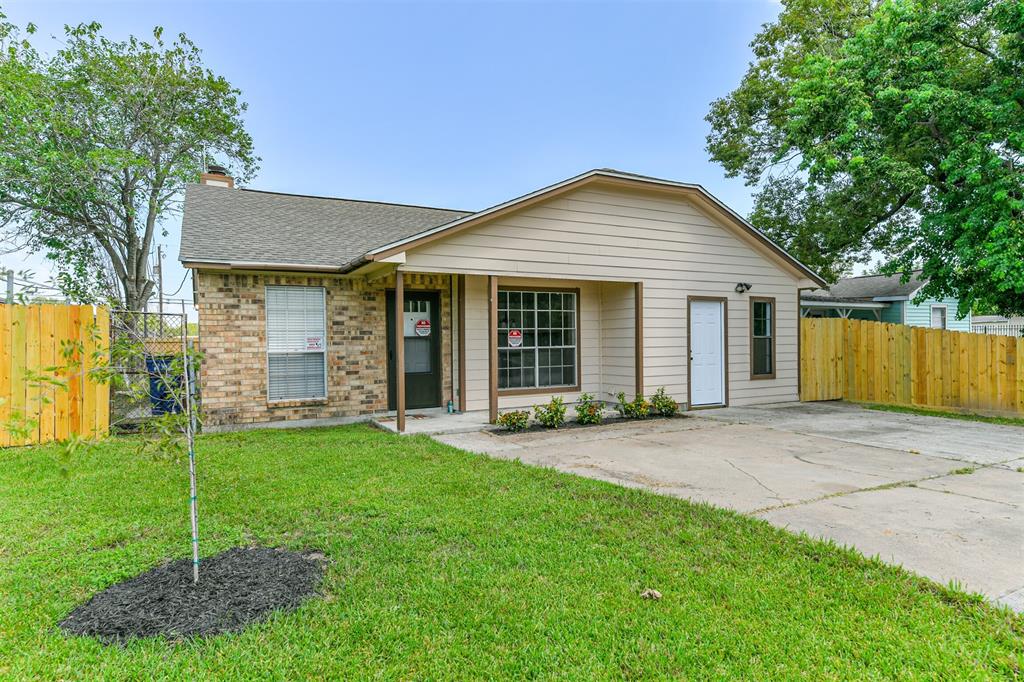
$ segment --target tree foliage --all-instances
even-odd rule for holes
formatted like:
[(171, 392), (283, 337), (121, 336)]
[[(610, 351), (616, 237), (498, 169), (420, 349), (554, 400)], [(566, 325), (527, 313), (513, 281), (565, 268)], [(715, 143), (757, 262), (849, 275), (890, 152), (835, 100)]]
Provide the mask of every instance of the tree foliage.
[[(112, 297), (130, 309), (141, 309), (153, 293), (154, 283), (146, 273), (151, 249), (167, 218), (179, 211), (184, 184), (196, 181), (208, 156), (233, 167), (234, 175), (244, 181), (254, 174), (258, 161), (241, 119), (246, 107), (237, 89), (202, 65), (200, 50), (183, 34), (168, 44), (157, 27), (150, 42), (139, 40), (113, 41), (102, 36), (96, 23), (65, 27), (63, 47), (52, 56), (43, 56), (0, 14), (0, 223), (7, 237), (34, 251), (47, 253), (59, 270), (58, 281), (74, 299), (88, 299), (106, 282), (112, 285)], [(110, 272), (108, 279), (96, 274)]]
[(832, 280), (876, 251), (885, 255), (887, 272), (904, 272), (921, 267), (928, 282), (921, 296), (959, 296), (962, 314), (975, 306), (1011, 314), (1024, 312), (1024, 3), (1015, 0), (787, 0), (777, 21), (764, 27), (752, 43), (755, 57), (737, 90), (713, 103), (707, 118), (712, 125), (707, 148), (730, 176), (743, 176), (748, 183), (758, 185), (753, 222)]

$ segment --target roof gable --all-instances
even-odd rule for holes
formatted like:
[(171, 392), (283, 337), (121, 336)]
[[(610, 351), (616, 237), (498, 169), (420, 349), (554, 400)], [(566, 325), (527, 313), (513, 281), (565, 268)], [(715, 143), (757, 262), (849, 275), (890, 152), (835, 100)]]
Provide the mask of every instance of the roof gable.
[(585, 173), (481, 211), (458, 218), (450, 222), (377, 248), (367, 254), (368, 260), (383, 260), (399, 253), (457, 233), (468, 228), (484, 224), (541, 202), (555, 198), (590, 185), (599, 185), (659, 191), (685, 197), (708, 214), (733, 228), (772, 255), (776, 261), (801, 277), (806, 277), (821, 285), (825, 285), (825, 281), (712, 195), (698, 185), (641, 176), (608, 169), (599, 169)]

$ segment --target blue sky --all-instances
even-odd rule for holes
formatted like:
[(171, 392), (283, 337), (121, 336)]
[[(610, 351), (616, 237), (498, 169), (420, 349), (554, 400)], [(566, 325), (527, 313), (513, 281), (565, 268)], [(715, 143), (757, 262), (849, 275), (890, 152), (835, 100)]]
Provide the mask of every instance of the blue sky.
[[(36, 23), (38, 48), (51, 52), (64, 24), (98, 20), (109, 37), (148, 36), (156, 24), (170, 34), (185, 32), (204, 50), (205, 63), (241, 90), (250, 107), (245, 120), (263, 162), (252, 188), (468, 209), (480, 209), (595, 167), (608, 167), (702, 184), (742, 214), (750, 211), (750, 189), (709, 161), (704, 148), (708, 125), (703, 119), (710, 102), (736, 86), (750, 58), (749, 42), (762, 24), (773, 19), (781, 7), (767, 0), (708, 2), (418, 3), (178, 2), (5, 2), (2, 9), (15, 24)], [(165, 286), (172, 291), (186, 274), (177, 263), (179, 219), (168, 222)], [(39, 259), (30, 259), (42, 279), (48, 273)]]

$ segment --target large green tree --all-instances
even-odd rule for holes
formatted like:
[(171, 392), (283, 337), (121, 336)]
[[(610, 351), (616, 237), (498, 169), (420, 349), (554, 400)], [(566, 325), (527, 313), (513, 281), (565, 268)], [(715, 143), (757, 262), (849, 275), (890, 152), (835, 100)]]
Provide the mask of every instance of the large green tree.
[(737, 90), (711, 104), (708, 151), (730, 174), (758, 186), (752, 220), (831, 280), (878, 251), (884, 255), (888, 273), (922, 268), (929, 281), (923, 296), (958, 295), (963, 313), (973, 307), (1024, 314), (1024, 2), (1016, 0), (787, 0), (777, 21), (765, 26), (752, 43), (755, 57)]
[(183, 186), (196, 180), (208, 157), (230, 166), (236, 177), (244, 181), (254, 174), (258, 161), (241, 119), (246, 108), (237, 89), (202, 65), (200, 50), (183, 34), (166, 44), (158, 27), (149, 42), (133, 38), (118, 42), (103, 37), (96, 23), (65, 27), (63, 46), (51, 56), (43, 55), (0, 14), (0, 223), (4, 236), (31, 250), (48, 254), (58, 268), (61, 284), (70, 295), (83, 300), (102, 292), (130, 309), (141, 309), (153, 293), (154, 283), (146, 272), (150, 254), (166, 220), (180, 210)]

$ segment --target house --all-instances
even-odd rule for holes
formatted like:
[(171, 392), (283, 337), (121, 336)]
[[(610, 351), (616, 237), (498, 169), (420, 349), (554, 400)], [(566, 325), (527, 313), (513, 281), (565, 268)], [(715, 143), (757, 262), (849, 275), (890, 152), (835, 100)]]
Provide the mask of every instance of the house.
[(972, 331), (979, 333), (1012, 336), (1019, 336), (1024, 335), (1024, 316), (1015, 316), (1009, 317), (998, 315), (972, 315), (971, 320)]
[(921, 277), (921, 271), (913, 271), (905, 283), (900, 275), (872, 275), (843, 278), (830, 287), (806, 292), (801, 295), (801, 312), (804, 317), (837, 317), (872, 320), (914, 326), (938, 328), (971, 332), (971, 318), (969, 313), (964, 319), (957, 319), (958, 300), (954, 298), (914, 300), (918, 293), (928, 281)]
[(611, 401), (617, 393), (650, 393), (661, 386), (690, 408), (797, 400), (799, 290), (824, 286), (825, 282), (700, 186), (603, 169), (593, 170), (478, 212), (237, 189), (221, 171), (209, 173), (186, 191), (180, 258), (192, 270), (203, 357), (201, 383), (207, 427), (213, 429), (286, 420), (342, 420), (394, 411), (401, 431), (407, 410), (448, 406), (461, 411), (486, 410), (491, 420), (503, 409), (527, 406), (556, 395), (573, 402), (583, 391)]

